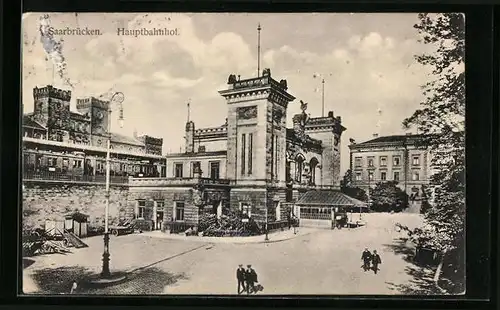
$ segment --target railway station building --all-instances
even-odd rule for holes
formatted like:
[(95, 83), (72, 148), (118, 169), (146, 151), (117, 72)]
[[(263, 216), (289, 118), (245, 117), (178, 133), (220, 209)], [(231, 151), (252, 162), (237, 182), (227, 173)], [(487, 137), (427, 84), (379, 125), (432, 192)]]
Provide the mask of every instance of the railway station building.
[[(228, 79), (227, 88), (219, 91), (227, 106), (227, 116), (221, 116), (221, 125), (210, 128), (197, 128), (194, 121), (188, 120), (185, 127), (185, 152), (166, 155), (166, 176), (146, 178), (130, 178), (127, 207), (134, 216), (155, 221), (164, 221), (163, 229), (168, 230), (170, 225), (197, 226), (200, 215), (204, 212), (216, 212), (220, 210), (239, 210), (261, 223), (267, 222), (269, 229), (284, 224), (293, 214), (303, 219), (316, 219), (319, 212), (326, 208), (327, 212), (338, 205), (354, 206), (355, 202), (340, 192), (340, 148), (342, 133), (347, 129), (342, 125), (341, 118), (330, 111), (326, 116), (312, 117), (306, 112), (307, 104), (300, 101), (302, 113), (293, 116), (293, 128), (287, 128), (286, 123), (288, 105), (294, 103), (295, 98), (290, 92), (286, 80), (278, 80), (272, 77), (270, 69), (264, 69), (260, 76), (242, 80), (231, 74)], [(303, 196), (312, 191), (317, 194), (308, 196), (308, 211), (300, 215), (300, 207), (295, 204)], [(323, 202), (334, 194), (335, 201)], [(318, 219), (331, 220), (325, 216)]]

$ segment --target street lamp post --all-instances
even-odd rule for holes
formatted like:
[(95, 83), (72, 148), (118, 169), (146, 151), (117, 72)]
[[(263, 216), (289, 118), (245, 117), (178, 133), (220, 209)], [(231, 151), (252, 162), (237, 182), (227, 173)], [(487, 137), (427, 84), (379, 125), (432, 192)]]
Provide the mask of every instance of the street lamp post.
[(109, 265), (110, 258), (109, 247), (109, 209), (110, 187), (110, 158), (111, 136), (111, 105), (114, 101), (119, 104), (119, 116), (120, 126), (123, 126), (123, 108), (122, 104), (124, 100), (124, 95), (120, 92), (114, 93), (109, 102), (108, 108), (107, 131), (108, 136), (107, 139), (106, 166), (106, 185), (105, 200), (106, 198), (105, 207), (105, 221), (104, 244), (104, 249), (102, 261), (103, 261), (101, 276), (103, 278), (109, 278), (111, 275)]

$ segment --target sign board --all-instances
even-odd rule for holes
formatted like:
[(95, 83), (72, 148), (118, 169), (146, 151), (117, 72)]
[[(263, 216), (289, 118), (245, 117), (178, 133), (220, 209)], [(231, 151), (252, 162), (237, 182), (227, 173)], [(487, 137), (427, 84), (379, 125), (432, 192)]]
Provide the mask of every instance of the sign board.
[(249, 221), (249, 219), (245, 218), (246, 219), (242, 219), (243, 224), (244, 223), (248, 223)]

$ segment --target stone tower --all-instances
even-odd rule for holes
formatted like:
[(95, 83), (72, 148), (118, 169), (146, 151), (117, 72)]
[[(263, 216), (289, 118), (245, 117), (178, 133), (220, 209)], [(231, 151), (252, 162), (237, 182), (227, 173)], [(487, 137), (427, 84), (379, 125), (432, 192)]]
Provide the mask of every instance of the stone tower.
[(341, 134), (347, 129), (341, 125), (341, 116), (334, 117), (333, 111), (330, 111), (326, 117), (322, 117), (310, 118), (305, 126), (305, 132), (312, 138), (322, 141), (323, 148), (322, 159), (322, 164), (321, 183), (325, 185), (340, 187), (340, 172), (340, 158)]
[(109, 109), (109, 102), (92, 97), (88, 98), (78, 99), (76, 103), (78, 112), (88, 115), (91, 119), (91, 133), (92, 145), (100, 146), (105, 148), (105, 137), (108, 133)]
[(264, 69), (261, 77), (244, 80), (236, 80), (232, 74), (228, 80), (229, 88), (219, 92), (226, 99), (228, 106), (228, 114), (227, 125), (228, 129), (227, 178), (233, 180), (238, 184), (245, 184), (258, 182), (262, 185), (277, 184), (285, 181), (285, 166), (284, 157), (286, 145), (286, 115), (288, 103), (296, 99), (287, 92), (286, 80), (278, 82), (272, 78), (269, 69)]
[(48, 135), (50, 140), (65, 142), (69, 139), (68, 129), (70, 118), (70, 109), (71, 91), (67, 91), (56, 88), (50, 85), (42, 88), (33, 88), (34, 106), (34, 111), (33, 118), (48, 128)]
[(288, 103), (296, 98), (288, 93), (286, 80), (277, 81), (272, 78), (270, 69), (264, 69), (260, 77), (243, 80), (237, 80), (235, 75), (230, 75), (228, 81), (229, 89), (218, 92), (226, 99), (228, 108), (227, 131), (227, 152), (226, 177), (233, 182), (239, 188), (231, 190), (231, 205), (236, 206), (241, 203), (247, 203), (251, 205), (253, 214), (263, 216), (265, 208), (279, 197), (274, 197), (275, 193), (281, 191), (284, 198), (286, 185), (285, 167), (286, 139), (286, 116)]

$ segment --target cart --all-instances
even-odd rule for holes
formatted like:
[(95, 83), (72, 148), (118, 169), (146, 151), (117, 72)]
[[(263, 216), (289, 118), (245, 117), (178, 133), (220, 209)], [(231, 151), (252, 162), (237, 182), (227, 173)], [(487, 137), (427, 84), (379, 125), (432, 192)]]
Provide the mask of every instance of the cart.
[(117, 225), (113, 225), (109, 226), (109, 231), (112, 235), (117, 236), (125, 235), (130, 234), (137, 232), (142, 233), (142, 230), (138, 228), (136, 224), (135, 225), (135, 220), (131, 221), (126, 221), (122, 223)]

